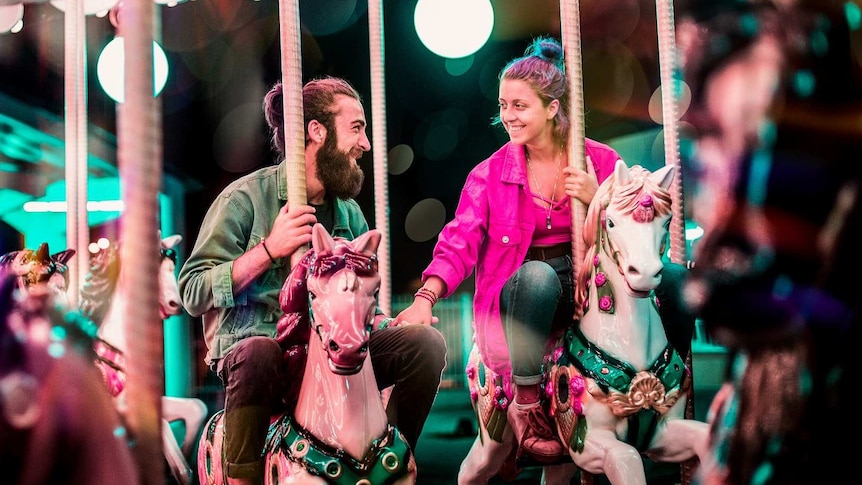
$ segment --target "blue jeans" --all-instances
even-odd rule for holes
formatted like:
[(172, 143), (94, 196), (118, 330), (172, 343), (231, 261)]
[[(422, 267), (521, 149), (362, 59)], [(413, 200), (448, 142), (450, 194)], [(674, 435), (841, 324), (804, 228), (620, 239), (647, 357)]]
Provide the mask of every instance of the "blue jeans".
[(564, 255), (543, 261), (537, 260), (527, 260), (507, 281), (502, 290), (500, 297), (503, 326), (507, 338), (514, 377), (518, 378), (516, 383), (527, 385), (541, 383), (543, 358), (546, 352), (549, 338), (560, 333), (573, 323), (574, 305), (574, 285), (572, 267), (572, 256)]

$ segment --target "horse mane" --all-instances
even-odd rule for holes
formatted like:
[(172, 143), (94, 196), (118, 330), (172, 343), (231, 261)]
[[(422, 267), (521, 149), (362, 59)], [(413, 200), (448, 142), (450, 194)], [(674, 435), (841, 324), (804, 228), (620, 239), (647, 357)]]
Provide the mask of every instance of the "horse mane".
[(587, 248), (584, 259), (578, 271), (575, 299), (576, 308), (581, 308), (586, 301), (591, 277), (596, 266), (597, 249), (600, 245), (604, 226), (605, 209), (612, 204), (614, 208), (627, 215), (643, 210), (640, 201), (645, 196), (651, 196), (653, 203), (650, 214), (640, 214), (636, 217), (642, 217), (644, 221), (651, 220), (655, 215), (662, 216), (672, 213), (672, 200), (670, 192), (657, 184), (648, 177), (652, 173), (639, 165), (630, 166), (631, 182), (625, 185), (617, 184), (613, 172), (598, 188), (591, 203), (588, 207), (583, 232), (583, 238)]
[(97, 324), (101, 325), (110, 307), (111, 301), (119, 279), (120, 267), (119, 249), (117, 243), (112, 243), (106, 248), (102, 249), (91, 256), (89, 271), (86, 277), (86, 281), (80, 290), (79, 309), (82, 315), (88, 318)]

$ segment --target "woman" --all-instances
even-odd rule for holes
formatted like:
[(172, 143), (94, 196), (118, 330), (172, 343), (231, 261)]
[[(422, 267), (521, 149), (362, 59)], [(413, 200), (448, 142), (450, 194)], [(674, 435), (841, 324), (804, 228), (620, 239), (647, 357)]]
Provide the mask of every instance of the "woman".
[(541, 36), (533, 41), (523, 56), (508, 63), (499, 74), (499, 115), (493, 120), (507, 131), (511, 140), (472, 170), (462, 190), (455, 216), (443, 229), (433, 252), (433, 260), (422, 274), (423, 286), (416, 292), (414, 302), (398, 315), (394, 323), (430, 324), (432, 317), (431, 309), (438, 299), (449, 296), (476, 268), (476, 289), (474, 303), (475, 339), (486, 366), (514, 383), (514, 399), (508, 415), (521, 448), (539, 461), (552, 462), (565, 453), (541, 405), (542, 363), (548, 342), (573, 321), (573, 290), (570, 197), (589, 205), (600, 181), (608, 177), (620, 156), (608, 146), (589, 139), (585, 140), (586, 155), (596, 175), (568, 166), (567, 153), (569, 96), (562, 47), (556, 39)]

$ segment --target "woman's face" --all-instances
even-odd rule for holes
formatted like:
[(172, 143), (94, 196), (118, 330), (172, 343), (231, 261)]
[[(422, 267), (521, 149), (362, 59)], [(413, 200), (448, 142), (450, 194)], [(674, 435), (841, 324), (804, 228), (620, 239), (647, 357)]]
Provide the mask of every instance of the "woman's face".
[(499, 91), (499, 99), (500, 119), (512, 142), (518, 144), (534, 143), (543, 137), (552, 137), (553, 120), (560, 103), (555, 99), (546, 107), (536, 92), (525, 81), (504, 79), (500, 82)]

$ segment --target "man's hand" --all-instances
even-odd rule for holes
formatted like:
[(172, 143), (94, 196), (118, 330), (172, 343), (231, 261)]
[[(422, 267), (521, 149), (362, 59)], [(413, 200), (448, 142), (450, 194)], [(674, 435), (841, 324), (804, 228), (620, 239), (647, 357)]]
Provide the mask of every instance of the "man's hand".
[(312, 226), (317, 222), (314, 208), (309, 205), (297, 205), (289, 209), (289, 204), (285, 204), (279, 211), (269, 235), (266, 238), (266, 245), (273, 258), (281, 258), (291, 256), (298, 248), (311, 243)]

